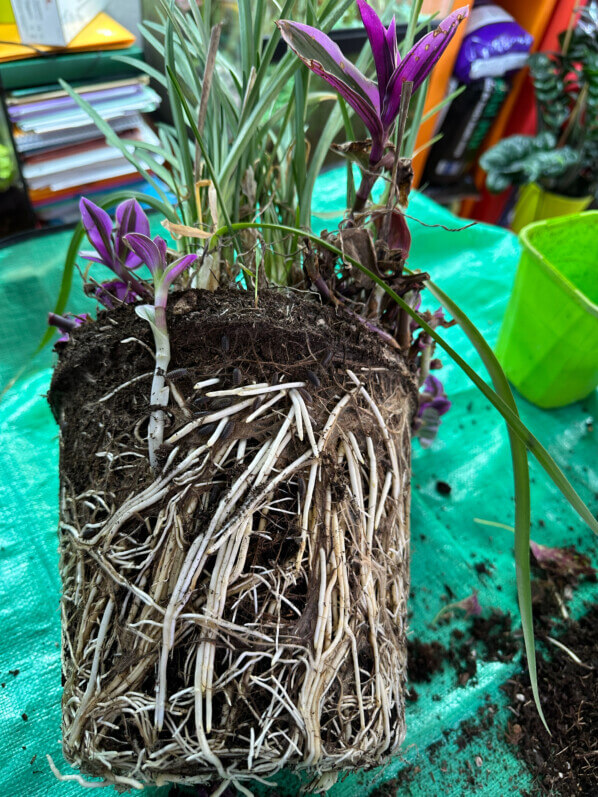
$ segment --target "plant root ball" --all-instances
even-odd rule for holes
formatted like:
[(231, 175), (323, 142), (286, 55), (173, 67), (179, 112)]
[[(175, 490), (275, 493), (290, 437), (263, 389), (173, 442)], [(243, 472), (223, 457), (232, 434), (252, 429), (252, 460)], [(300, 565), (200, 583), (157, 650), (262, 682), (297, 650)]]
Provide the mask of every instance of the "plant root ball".
[(366, 330), (294, 292), (262, 291), (257, 309), (244, 292), (186, 292), (174, 295), (168, 319), (173, 355), (167, 381), (172, 389), (158, 471), (148, 469), (146, 436), (152, 366), (150, 329), (128, 306), (100, 315), (98, 321), (81, 326), (63, 348), (50, 391), (50, 402), (61, 429), (61, 549), (63, 661), (63, 739), (66, 758), (83, 772), (122, 786), (146, 783), (228, 781), (239, 784), (287, 768), (321, 774), (381, 764), (403, 741), (409, 542), (410, 429), (418, 392), (415, 379), (400, 355), (387, 349)]

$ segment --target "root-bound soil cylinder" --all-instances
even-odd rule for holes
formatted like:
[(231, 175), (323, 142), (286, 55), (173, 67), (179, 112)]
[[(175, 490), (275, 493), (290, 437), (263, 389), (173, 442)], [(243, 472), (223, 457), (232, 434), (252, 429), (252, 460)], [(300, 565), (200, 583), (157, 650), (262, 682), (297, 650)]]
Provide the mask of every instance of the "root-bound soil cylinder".
[(146, 441), (154, 349), (149, 326), (127, 305), (77, 329), (62, 350), (51, 387), (50, 402), (61, 431), (60, 530), (63, 654), (63, 741), (66, 758), (84, 772), (122, 785), (264, 778), (285, 767), (323, 773), (376, 765), (396, 751), (403, 739), (409, 544), (410, 430), (417, 394), (416, 380), (402, 358), (360, 325), (296, 292), (262, 291), (257, 309), (252, 296), (242, 291), (186, 292), (172, 296), (168, 318), (172, 351), (167, 427), (156, 473), (149, 469)]

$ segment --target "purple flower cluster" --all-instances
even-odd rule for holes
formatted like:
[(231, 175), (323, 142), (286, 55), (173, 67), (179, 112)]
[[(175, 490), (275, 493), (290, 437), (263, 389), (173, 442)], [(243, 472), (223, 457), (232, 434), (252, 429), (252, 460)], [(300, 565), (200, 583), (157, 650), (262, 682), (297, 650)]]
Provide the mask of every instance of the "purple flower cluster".
[[(149, 220), (137, 200), (132, 198), (121, 203), (116, 209), (114, 223), (107, 212), (85, 197), (80, 202), (81, 219), (89, 242), (93, 247), (93, 251), (83, 251), (79, 254), (86, 260), (104, 265), (114, 272), (116, 279), (103, 282), (95, 289), (94, 295), (105, 308), (110, 309), (121, 303), (133, 303), (141, 300), (152, 301), (159, 314), (163, 314), (167, 300), (168, 291), (175, 279), (197, 259), (197, 254), (186, 255), (171, 263), (167, 263), (167, 242), (157, 235), (153, 240), (149, 237), (150, 229)], [(87, 315), (63, 316), (49, 313), (48, 323), (64, 333), (58, 342), (67, 342), (69, 332), (91, 318)], [(142, 265), (146, 265), (152, 274), (154, 291), (133, 273)], [(165, 326), (165, 317), (160, 325)]]
[(423, 388), (420, 394), (420, 404), (418, 414), (422, 418), (426, 409), (431, 408), (440, 416), (444, 415), (449, 411), (451, 404), (444, 391), (443, 385), (441, 381), (433, 375), (429, 375), (424, 382)]
[(436, 438), (441, 421), (441, 417), (449, 411), (451, 404), (445, 393), (442, 382), (436, 376), (428, 375), (425, 380), (420, 393), (420, 403), (417, 415), (413, 424), (413, 433), (419, 438), (420, 444), (423, 448), (428, 448)]
[(107, 309), (112, 309), (117, 302), (134, 302), (142, 298), (149, 298), (151, 294), (149, 290), (132, 272), (143, 264), (143, 259), (128, 247), (126, 241), (127, 235), (134, 233), (149, 236), (149, 220), (136, 199), (129, 199), (119, 205), (116, 210), (114, 223), (107, 212), (86, 198), (81, 198), (80, 203), (81, 218), (90, 244), (94, 247), (94, 252), (84, 251), (80, 253), (84, 259), (105, 265), (113, 271), (118, 279), (102, 283), (95, 293), (96, 297)]
[(420, 39), (402, 59), (399, 54), (395, 18), (386, 29), (377, 14), (365, 0), (356, 0), (371, 47), (376, 71), (377, 83), (365, 77), (343, 54), (339, 47), (325, 34), (316, 28), (289, 20), (281, 20), (277, 23), (284, 39), (290, 47), (307, 66), (332, 86), (347, 102), (363, 121), (372, 138), (370, 162), (376, 165), (383, 155), (387, 140), (400, 110), (403, 85), (410, 82), (414, 93), (428, 76), (453, 37), (459, 24), (468, 14), (468, 7), (459, 8), (438, 24), (437, 28)]

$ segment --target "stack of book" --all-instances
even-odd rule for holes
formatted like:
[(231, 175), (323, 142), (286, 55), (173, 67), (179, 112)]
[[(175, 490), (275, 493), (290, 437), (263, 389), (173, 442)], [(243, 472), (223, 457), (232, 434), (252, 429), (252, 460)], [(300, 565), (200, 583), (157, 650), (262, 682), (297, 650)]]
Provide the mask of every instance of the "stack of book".
[[(161, 97), (150, 87), (148, 79), (135, 65), (144, 58), (134, 36), (105, 13), (100, 13), (65, 47), (57, 48), (21, 42), (15, 24), (0, 24), (0, 86), (13, 144), (19, 163), (17, 175), (24, 183), (31, 206), (38, 221), (53, 224), (68, 223), (78, 218), (78, 202), (81, 195), (89, 196), (97, 202), (102, 196), (120, 189), (142, 186), (139, 175), (126, 157), (136, 141), (158, 146), (159, 142), (144, 114), (157, 110)], [(93, 107), (120, 140), (118, 147), (113, 140), (108, 142), (87, 113), (59, 84), (60, 79), (66, 80), (77, 93)], [(151, 172), (150, 156), (147, 168)]]
[[(63, 89), (15, 90), (5, 97), (8, 116), (13, 126), (13, 137), (32, 206), (38, 218), (44, 222), (65, 223), (77, 219), (77, 203), (81, 195), (95, 197), (139, 182), (139, 175), (119, 147), (109, 145), (88, 115)], [(104, 119), (127, 147), (126, 141), (141, 141), (158, 146), (159, 141), (141, 114), (156, 110), (160, 102), (159, 96), (149, 85), (145, 75), (100, 83), (78, 86), (76, 90)]]

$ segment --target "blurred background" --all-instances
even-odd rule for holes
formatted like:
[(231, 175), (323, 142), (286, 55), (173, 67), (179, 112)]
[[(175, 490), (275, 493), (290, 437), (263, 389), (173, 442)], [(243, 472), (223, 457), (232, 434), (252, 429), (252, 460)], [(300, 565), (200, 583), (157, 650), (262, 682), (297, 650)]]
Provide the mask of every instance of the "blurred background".
[[(471, 0), (468, 26), (462, 25), (429, 82), (414, 164), (416, 187), (461, 216), (520, 229), (523, 224), (545, 216), (573, 212), (594, 206), (598, 173), (598, 9), (596, 0), (497, 0)], [(150, 0), (56, 0), (48, 5), (79, 16), (77, 26), (55, 33), (49, 23), (38, 27), (26, 17), (27, 1), (0, 0), (0, 236), (9, 236), (23, 230), (75, 222), (79, 195), (100, 196), (118, 187), (139, 186), (140, 178), (120, 151), (108, 146), (92, 123), (59, 86), (60, 78), (70, 82), (110, 124), (118, 136), (155, 145), (157, 120), (170, 121), (161, 88), (134, 64), (142, 60), (161, 70), (161, 56), (143, 31), (142, 19), (150, 25), (160, 20), (160, 4)], [(332, 33), (347, 56), (355, 59), (366, 41), (356, 6), (345, 14)], [(225, 57), (234, 61), (238, 56), (238, 10), (235, 2), (213, 3), (213, 22), (223, 21), (222, 43)], [(421, 12), (422, 34), (466, 0), (425, 0)], [(394, 14), (400, 27), (408, 19), (410, 2), (371, 2), (387, 24)], [(314, 143), (330, 112), (330, 102), (323, 102), (315, 111), (306, 137)], [(297, 0), (293, 18), (304, 15), (305, 0)], [(483, 154), (506, 139), (507, 143), (484, 160)], [(269, 1), (272, 23), (279, 13), (277, 3)], [(513, 145), (511, 136), (524, 134), (528, 138)], [(183, 11), (194, 0), (176, 0)], [(267, 23), (262, 31), (265, 41), (273, 26)], [(559, 116), (546, 111), (551, 106), (560, 108)], [(321, 90), (325, 85), (314, 79), (314, 87)], [(334, 165), (334, 155), (325, 164)]]

